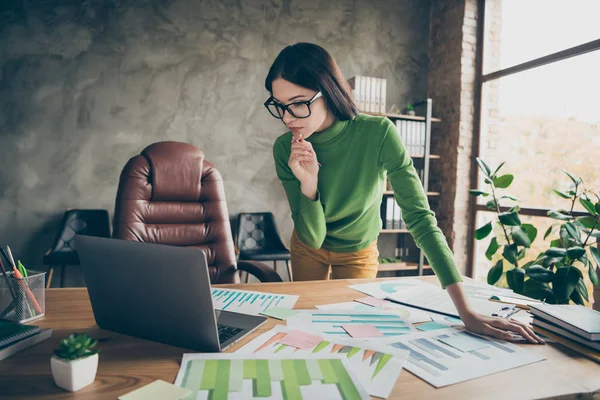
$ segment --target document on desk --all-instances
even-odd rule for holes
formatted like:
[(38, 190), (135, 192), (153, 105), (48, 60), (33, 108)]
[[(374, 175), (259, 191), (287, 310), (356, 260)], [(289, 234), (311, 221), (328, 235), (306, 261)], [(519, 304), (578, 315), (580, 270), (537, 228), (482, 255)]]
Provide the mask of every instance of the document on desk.
[[(444, 315), (459, 318), (459, 314), (446, 290), (440, 288), (433, 285), (412, 288), (394, 293), (389, 295), (387, 299), (401, 304)], [(472, 309), (476, 312), (489, 316), (498, 311), (502, 306), (501, 304), (477, 297), (469, 297), (469, 301)]]
[(358, 284), (347, 286), (350, 288), (379, 299), (383, 299), (387, 297), (391, 294), (413, 288), (425, 286), (435, 286), (431, 284), (415, 278), (401, 278), (403, 279), (391, 280), (384, 280), (380, 282), (376, 282), (363, 284)]
[[(332, 354), (339, 355), (346, 359), (350, 368), (360, 380), (370, 395), (383, 398), (387, 398), (391, 393), (397, 379), (408, 357), (409, 352), (375, 342), (368, 342), (338, 338), (333, 339), (322, 337), (322, 341), (312, 348), (308, 349), (300, 349), (280, 343), (294, 330), (282, 325), (277, 325), (271, 330), (262, 334), (238, 350), (235, 354), (252, 354), (262, 356), (269, 356), (286, 357), (292, 355), (305, 356), (311, 358), (317, 358), (324, 354)], [(317, 398), (327, 398), (322, 395)]]
[(347, 325), (372, 325), (385, 336), (391, 336), (402, 335), (416, 331), (412, 324), (406, 319), (394, 312), (388, 311), (377, 310), (373, 308), (372, 310), (361, 310), (357, 311), (349, 310), (297, 310), (299, 312), (285, 321), (288, 327), (325, 335), (337, 338), (352, 338), (342, 326)]
[(544, 358), (532, 351), (505, 341), (476, 335), (467, 331), (463, 328), (449, 328), (412, 334), (394, 338), (387, 338), (378, 340), (378, 344), (386, 343), (390, 346), (411, 352), (405, 368), (430, 384), (437, 388), (462, 382), (533, 363), (544, 360)]
[(311, 400), (318, 398), (353, 400), (370, 400), (370, 397), (358, 377), (349, 366), (347, 358), (336, 355), (321, 355), (320, 357), (290, 356), (283, 358), (244, 354), (185, 353), (183, 357), (180, 369), (175, 381), (175, 385), (194, 391), (187, 399), (238, 400), (244, 399)]
[[(383, 310), (395, 313), (406, 319), (409, 323), (419, 323), (431, 321), (432, 317), (428, 312), (418, 309), (398, 304), (393, 302), (372, 297), (366, 297), (354, 300), (353, 302), (331, 303), (333, 304), (316, 305), (315, 307), (320, 310), (343, 310), (366, 311)], [(366, 299), (370, 299), (372, 301), (367, 301)]]
[(257, 315), (270, 309), (275, 307), (292, 309), (300, 296), (294, 295), (288, 295), (249, 291), (244, 290), (222, 289), (212, 288), (212, 296), (214, 308), (217, 310), (230, 311), (244, 314)]

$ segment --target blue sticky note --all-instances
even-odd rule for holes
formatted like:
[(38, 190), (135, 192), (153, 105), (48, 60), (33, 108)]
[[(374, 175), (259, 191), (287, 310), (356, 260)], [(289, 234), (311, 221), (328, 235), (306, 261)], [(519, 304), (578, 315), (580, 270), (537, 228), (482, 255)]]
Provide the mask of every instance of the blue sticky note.
[(416, 326), (417, 329), (423, 331), (428, 331), (440, 329), (446, 329), (449, 327), (448, 326), (435, 322), (431, 321), (433, 322), (429, 322), (422, 324)]

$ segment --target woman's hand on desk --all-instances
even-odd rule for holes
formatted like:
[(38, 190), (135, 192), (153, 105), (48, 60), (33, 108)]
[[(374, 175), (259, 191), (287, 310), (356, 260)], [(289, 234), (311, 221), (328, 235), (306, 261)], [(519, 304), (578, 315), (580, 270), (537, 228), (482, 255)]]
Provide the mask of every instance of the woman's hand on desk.
[(489, 316), (488, 316), (471, 312), (464, 316), (461, 317), (467, 329), (475, 333), (483, 334), (510, 341), (513, 340), (513, 333), (520, 334), (523, 338), (532, 343), (541, 344), (545, 343), (543, 339), (536, 335), (530, 327), (525, 325), (520, 322), (515, 320)]

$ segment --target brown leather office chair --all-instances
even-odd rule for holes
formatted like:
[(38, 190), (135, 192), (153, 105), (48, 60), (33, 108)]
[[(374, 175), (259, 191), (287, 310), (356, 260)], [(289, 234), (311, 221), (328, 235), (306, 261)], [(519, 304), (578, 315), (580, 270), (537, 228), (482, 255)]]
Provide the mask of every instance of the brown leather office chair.
[(240, 279), (238, 270), (247, 272), (255, 276), (262, 282), (282, 282), (281, 277), (270, 267), (259, 262), (236, 260), (222, 178), (214, 165), (204, 159), (204, 153), (191, 144), (168, 141), (155, 143), (147, 147), (138, 155), (130, 159), (122, 171), (116, 201), (113, 228), (113, 238), (161, 244), (194, 247), (205, 252), (208, 261), (211, 283), (239, 283)]

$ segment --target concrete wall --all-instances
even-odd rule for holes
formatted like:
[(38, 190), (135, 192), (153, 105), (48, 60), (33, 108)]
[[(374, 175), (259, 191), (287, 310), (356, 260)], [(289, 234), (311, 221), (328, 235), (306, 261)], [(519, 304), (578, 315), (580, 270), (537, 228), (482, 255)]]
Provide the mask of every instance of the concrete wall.
[(223, 174), (230, 213), (271, 210), (286, 242), (293, 227), (284, 193), (275, 173), (271, 153), (272, 142), (285, 128), (261, 107), (267, 95), (262, 85), (270, 64), (285, 45), (299, 41), (312, 41), (325, 47), (336, 58), (347, 78), (359, 74), (384, 77), (388, 82), (388, 105), (425, 98), (427, 91), (429, 24), (430, 1), (390, 0), (227, 0), (157, 0), (153, 1), (109, 0), (23, 2), (18, 0), (0, 4), (0, 242), (9, 244), (28, 267), (40, 267), (43, 253), (52, 243), (62, 214), (66, 208), (106, 208), (112, 214), (119, 173), (126, 161), (150, 143), (165, 140), (185, 141), (199, 146)]

